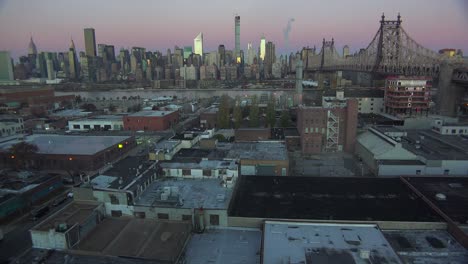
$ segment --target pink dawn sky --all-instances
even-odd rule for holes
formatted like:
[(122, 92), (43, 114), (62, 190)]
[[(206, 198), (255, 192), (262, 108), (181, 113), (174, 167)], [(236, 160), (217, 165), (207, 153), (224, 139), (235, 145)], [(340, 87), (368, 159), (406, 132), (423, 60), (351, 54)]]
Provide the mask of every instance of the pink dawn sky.
[[(276, 45), (277, 54), (299, 50), (304, 46), (320, 46), (323, 38), (330, 39), (334, 37), (336, 47), (340, 50), (347, 43), (353, 52), (367, 46), (378, 30), (380, 17), (383, 11), (388, 19), (396, 19), (397, 13), (401, 13), (405, 30), (414, 39), (422, 45), (436, 51), (442, 48), (451, 48), (462, 49), (468, 55), (468, 0), (323, 0), (293, 0), (287, 1), (265, 0), (240, 0), (232, 1), (210, 0), (130, 0), (0, 0), (0, 50), (9, 50), (15, 59), (27, 52), (29, 39), (32, 35), (39, 51), (67, 51), (72, 37), (78, 50), (84, 50), (83, 27), (93, 27), (96, 31), (96, 43), (114, 44), (117, 52), (122, 47), (140, 46), (152, 51), (159, 50), (165, 53), (167, 48), (192, 46), (194, 37), (201, 31), (204, 35), (204, 51), (214, 51), (219, 44), (223, 44), (229, 49), (234, 49), (234, 14), (241, 15), (241, 48), (246, 50), (248, 42), (252, 42), (254, 48), (258, 48), (262, 34)], [(290, 18), (294, 18), (290, 34), (290, 47), (286, 50), (283, 34), (283, 30)]]

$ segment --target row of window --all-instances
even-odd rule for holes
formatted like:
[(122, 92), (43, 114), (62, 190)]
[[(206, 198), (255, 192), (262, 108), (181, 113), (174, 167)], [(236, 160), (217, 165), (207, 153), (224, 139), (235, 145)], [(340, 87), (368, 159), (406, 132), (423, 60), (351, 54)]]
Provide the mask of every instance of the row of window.
[[(209, 217), (209, 222), (211, 226), (219, 226), (219, 215), (215, 214), (210, 214)], [(165, 213), (158, 213), (157, 215), (157, 219), (160, 220), (169, 220), (169, 214)], [(192, 221), (192, 215), (184, 215), (186, 214), (182, 215), (182, 221)], [(139, 218), (145, 218), (146, 216), (145, 212), (135, 212), (135, 216)], [(112, 211), (112, 215), (115, 216), (122, 216), (121, 211)]]
[(326, 128), (321, 128), (321, 131), (319, 127), (315, 127), (315, 130), (313, 126), (312, 128), (311, 126), (310, 131), (308, 127), (305, 128), (305, 133), (314, 133), (314, 129), (315, 131), (315, 133), (320, 133), (324, 134), (326, 130), (324, 129)]

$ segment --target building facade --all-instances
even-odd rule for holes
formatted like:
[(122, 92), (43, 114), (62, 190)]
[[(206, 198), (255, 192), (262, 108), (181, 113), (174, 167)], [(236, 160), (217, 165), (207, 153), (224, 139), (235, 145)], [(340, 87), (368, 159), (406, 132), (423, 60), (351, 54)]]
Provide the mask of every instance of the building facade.
[(358, 105), (356, 99), (350, 99), (339, 105), (335, 105), (330, 107), (313, 107), (301, 106), (298, 108), (297, 119), (298, 130), (301, 138), (301, 149), (304, 154), (317, 154), (323, 152), (332, 152), (343, 151), (353, 153), (356, 137)]
[(160, 131), (169, 129), (178, 123), (179, 119), (179, 111), (141, 111), (124, 117), (124, 130), (141, 131)]
[(385, 112), (390, 114), (397, 115), (408, 116), (428, 114), (431, 100), (430, 91), (432, 81), (426, 78), (410, 77), (401, 77), (387, 77), (385, 84)]

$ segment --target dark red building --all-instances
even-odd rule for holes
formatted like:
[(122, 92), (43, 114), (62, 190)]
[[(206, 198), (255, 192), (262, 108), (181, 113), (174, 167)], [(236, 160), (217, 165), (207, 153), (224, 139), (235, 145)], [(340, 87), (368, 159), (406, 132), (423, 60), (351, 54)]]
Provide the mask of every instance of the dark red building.
[(160, 131), (169, 129), (175, 125), (179, 122), (179, 111), (141, 111), (124, 117), (124, 130), (141, 131)]
[(299, 107), (297, 115), (297, 127), (300, 135), (302, 152), (305, 154), (316, 154), (322, 152), (334, 152), (338, 151), (353, 152), (356, 139), (357, 121), (358, 108), (356, 99), (350, 99), (330, 107), (309, 107), (303, 106)]

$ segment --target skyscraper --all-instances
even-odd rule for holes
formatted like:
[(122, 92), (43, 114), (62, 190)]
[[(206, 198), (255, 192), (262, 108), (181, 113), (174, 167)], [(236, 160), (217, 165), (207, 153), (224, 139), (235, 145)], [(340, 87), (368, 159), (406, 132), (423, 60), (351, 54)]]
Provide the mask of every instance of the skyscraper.
[(240, 16), (235, 16), (235, 51), (234, 55), (236, 62), (240, 61), (240, 24)]
[(7, 51), (0, 51), (0, 80), (5, 80), (10, 81), (14, 79), (13, 70), (13, 66), (11, 57), (9, 52)]
[(196, 37), (194, 40), (194, 54), (199, 54), (197, 55), (203, 56), (203, 34), (201, 31)]
[(246, 60), (248, 65), (252, 65), (254, 61), (255, 55), (255, 50), (253, 48), (252, 43), (248, 43), (247, 50), (247, 60)]
[(96, 47), (95, 30), (92, 28), (85, 28), (84, 30), (85, 50), (87, 56), (95, 57), (96, 55)]
[(266, 47), (266, 41), (264, 36), (262, 36), (260, 44), (260, 59), (264, 60), (265, 59)]
[(265, 72), (265, 77), (270, 78), (272, 73), (272, 66), (275, 61), (276, 61), (275, 50), (275, 45), (270, 41), (266, 43), (266, 45), (264, 62)]
[(68, 54), (69, 65), (70, 79), (76, 79), (79, 77), (78, 66), (78, 62), (76, 54), (75, 46), (72, 38), (71, 41)]
[(226, 63), (226, 53), (225, 46), (223, 45), (219, 45), (218, 49), (219, 59), (219, 64), (218, 66), (220, 67), (225, 65)]
[(350, 55), (349, 46), (347, 45), (346, 44), (343, 48), (343, 57), (346, 57)]
[(28, 55), (36, 55), (37, 53), (37, 49), (32, 37), (31, 36), (30, 41), (28, 48)]

